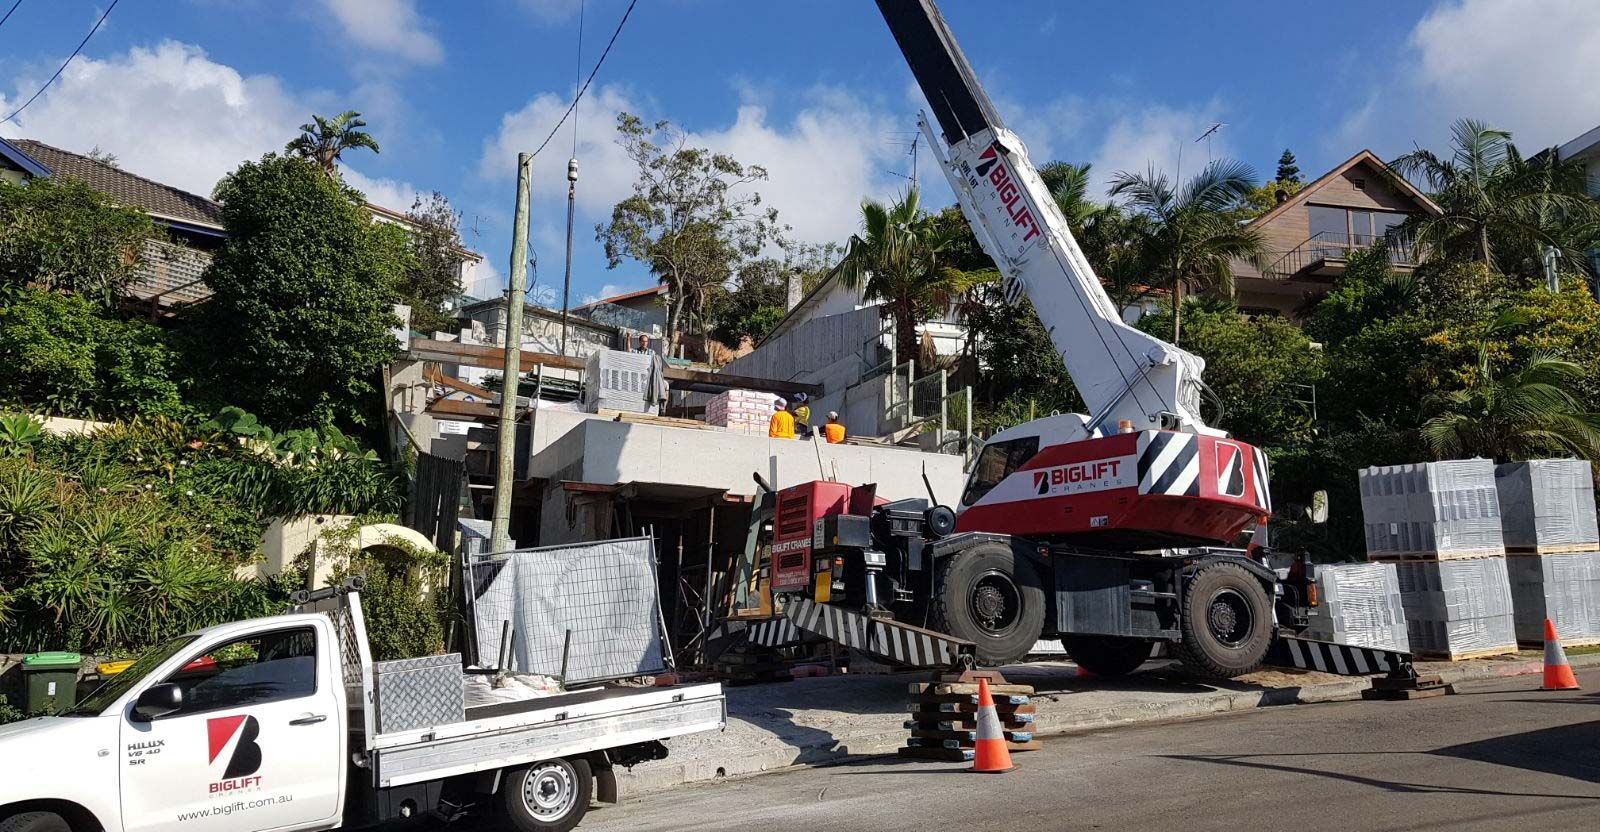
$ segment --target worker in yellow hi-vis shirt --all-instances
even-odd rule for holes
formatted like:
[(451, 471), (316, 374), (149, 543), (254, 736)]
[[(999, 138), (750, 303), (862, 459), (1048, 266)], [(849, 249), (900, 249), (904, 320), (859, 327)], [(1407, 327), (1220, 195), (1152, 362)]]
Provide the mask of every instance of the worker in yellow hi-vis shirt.
[(830, 411), (827, 416), (827, 422), (822, 429), (827, 443), (832, 444), (838, 444), (844, 441), (846, 434), (844, 426), (838, 422), (838, 414), (834, 411)]
[(769, 421), (769, 438), (795, 439), (795, 418), (787, 409), (787, 402), (780, 398), (775, 401), (776, 410)]

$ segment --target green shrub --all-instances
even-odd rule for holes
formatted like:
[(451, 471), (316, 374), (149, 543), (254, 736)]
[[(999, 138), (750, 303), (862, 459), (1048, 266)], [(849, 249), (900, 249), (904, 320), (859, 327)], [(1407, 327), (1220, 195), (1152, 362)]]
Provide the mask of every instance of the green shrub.
[(0, 181), (0, 285), (29, 286), (72, 293), (109, 309), (134, 275), (147, 243), (161, 234), (150, 218), (138, 209), (118, 206), (108, 197), (76, 179), (64, 177), (35, 178), (23, 186)]

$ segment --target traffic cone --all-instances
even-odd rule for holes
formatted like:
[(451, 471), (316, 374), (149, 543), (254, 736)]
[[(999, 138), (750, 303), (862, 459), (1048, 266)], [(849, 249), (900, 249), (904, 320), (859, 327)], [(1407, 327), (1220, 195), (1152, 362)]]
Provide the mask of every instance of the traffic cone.
[(974, 764), (968, 771), (983, 773), (1004, 773), (1014, 769), (995, 705), (988, 687), (987, 680), (980, 677)]
[(1547, 618), (1544, 625), (1544, 661), (1542, 690), (1550, 691), (1579, 689), (1580, 687), (1563, 649), (1552, 621)]

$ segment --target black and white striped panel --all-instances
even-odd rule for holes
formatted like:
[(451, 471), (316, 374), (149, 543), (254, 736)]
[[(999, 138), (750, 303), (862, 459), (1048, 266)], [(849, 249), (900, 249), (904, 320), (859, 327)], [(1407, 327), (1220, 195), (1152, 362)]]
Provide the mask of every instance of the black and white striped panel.
[(1198, 496), (1200, 492), (1198, 443), (1195, 435), (1163, 431), (1154, 431), (1141, 434), (1138, 464), (1139, 494), (1162, 494), (1184, 496)]
[(1411, 659), (1408, 654), (1372, 648), (1315, 641), (1291, 637), (1280, 637), (1269, 658), (1273, 664), (1342, 675), (1366, 675), (1392, 672)]
[(1272, 510), (1270, 494), (1269, 465), (1265, 452), (1259, 448), (1253, 448), (1251, 454), (1254, 472), (1256, 493), (1258, 500), (1258, 505), (1268, 513)]
[(799, 628), (876, 657), (903, 665), (919, 667), (947, 667), (957, 664), (963, 655), (972, 651), (972, 644), (959, 639), (899, 622), (881, 619), (804, 599), (789, 601), (788, 611)]
[(772, 648), (793, 644), (803, 640), (803, 633), (786, 617), (779, 617), (753, 624), (748, 628), (747, 641), (757, 645)]

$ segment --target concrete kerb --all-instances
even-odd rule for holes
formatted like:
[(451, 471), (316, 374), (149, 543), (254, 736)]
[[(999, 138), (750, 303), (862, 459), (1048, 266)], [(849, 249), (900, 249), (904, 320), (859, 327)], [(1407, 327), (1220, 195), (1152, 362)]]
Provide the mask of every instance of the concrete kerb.
[[(898, 728), (838, 725), (810, 736), (781, 739), (747, 730), (741, 718), (730, 713), (730, 728), (725, 734), (681, 738), (668, 742), (672, 753), (667, 760), (644, 764), (619, 774), (624, 795), (631, 797), (691, 784), (749, 777), (797, 767), (835, 764), (876, 756), (892, 755), (905, 741), (906, 732)], [(1121, 701), (1098, 707), (1080, 707), (1074, 696), (1058, 692), (1045, 692), (1035, 695), (1039, 737), (1059, 736), (1126, 725), (1192, 719), (1264, 707), (1355, 700), (1370, 685), (1367, 678), (1340, 678), (1317, 674), (1310, 684), (1238, 691), (1212, 690), (1153, 701)], [(1536, 674), (1543, 670), (1538, 660), (1505, 659), (1419, 665), (1419, 672), (1440, 674), (1448, 684)], [(1600, 667), (1600, 653), (1575, 655), (1570, 658), (1574, 668)], [(890, 685), (904, 691), (903, 683), (913, 675), (888, 677)], [(735, 696), (748, 688), (732, 688)]]

